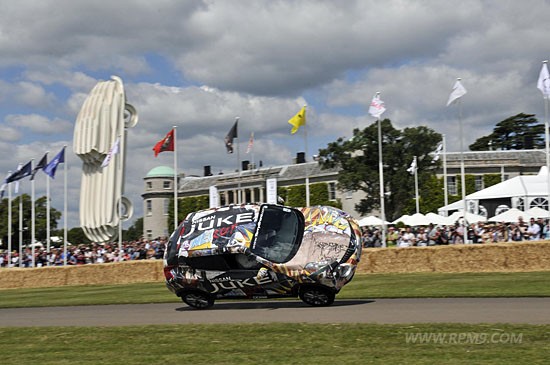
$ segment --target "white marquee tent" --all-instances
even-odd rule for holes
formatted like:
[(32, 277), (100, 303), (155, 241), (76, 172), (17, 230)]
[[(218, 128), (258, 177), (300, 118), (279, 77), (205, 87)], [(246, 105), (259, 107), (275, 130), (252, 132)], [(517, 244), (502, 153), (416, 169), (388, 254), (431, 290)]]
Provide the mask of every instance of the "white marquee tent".
[[(529, 208), (528, 203), (537, 198), (547, 199), (548, 193), (547, 171), (546, 166), (542, 166), (537, 175), (523, 175), (517, 176), (466, 196), (466, 202), (478, 202), (483, 200), (500, 199), (507, 198), (514, 199), (518, 199), (522, 198), (526, 207)], [(438, 209), (439, 214), (443, 214), (450, 211), (463, 210), (463, 201), (461, 200)]]
[(381, 226), (383, 222), (383, 220), (375, 216), (372, 215), (361, 218), (358, 222), (358, 223), (360, 227), (369, 226)]
[(431, 223), (435, 225), (446, 225), (447, 223), (447, 217), (444, 217), (435, 213), (434, 213), (431, 212), (426, 214), (426, 219), (427, 219), (429, 223)]
[(447, 217), (446, 218), (447, 225), (450, 225), (455, 224), (458, 220), (458, 222), (462, 222), (462, 219), (465, 218), (468, 224), (482, 222), (486, 222), (487, 218), (483, 216), (467, 212), (464, 218), (464, 215), (462, 211), (456, 211), (458, 212), (454, 212), (451, 216)]
[(507, 223), (514, 222), (518, 222), (518, 218), (521, 217), (526, 221), (530, 219), (531, 215), (528, 213), (520, 210), (516, 208), (512, 208), (508, 210), (495, 216), (488, 219), (488, 221), (493, 222), (503, 222)]
[(539, 207), (534, 207), (529, 209), (525, 212), (530, 216), (536, 218), (548, 218), (550, 217), (550, 213), (546, 210)]

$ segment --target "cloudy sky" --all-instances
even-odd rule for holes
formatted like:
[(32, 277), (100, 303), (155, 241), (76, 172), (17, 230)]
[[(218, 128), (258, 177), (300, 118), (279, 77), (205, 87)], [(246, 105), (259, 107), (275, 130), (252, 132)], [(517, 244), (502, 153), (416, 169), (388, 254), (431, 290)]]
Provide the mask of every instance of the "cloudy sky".
[[(143, 178), (152, 167), (173, 164), (173, 154), (167, 151), (154, 158), (152, 148), (173, 126), (178, 126), (178, 170), (188, 175), (202, 175), (204, 165), (211, 165), (213, 173), (236, 169), (236, 156), (227, 154), (222, 140), (238, 115), (241, 159), (253, 159), (244, 153), (250, 132), (255, 132), (254, 160), (269, 166), (288, 164), (296, 153), (305, 149), (301, 132), (291, 137), (288, 119), (307, 103), (308, 156), (340, 137), (349, 137), (354, 127), (366, 127), (375, 121), (366, 111), (375, 92), (380, 91), (387, 109), (385, 115), (397, 129), (425, 125), (447, 136), (448, 151), (458, 151), (460, 143), (457, 107), (445, 105), (457, 76), (468, 91), (462, 101), (465, 146), (491, 132), (497, 122), (521, 112), (536, 114), (544, 122), (544, 102), (536, 84), (542, 61), (550, 57), (550, 5), (548, 1), (437, 1), (388, 0), (384, 1), (243, 0), (227, 1), (138, 0), (134, 1), (0, 0), (0, 156), (1, 175), (32, 159), (38, 160), (48, 150), (51, 157), (67, 144), (69, 227), (78, 226), (78, 203), (82, 162), (72, 151), (75, 119), (86, 97), (96, 83), (117, 74), (124, 82), (127, 99), (138, 110), (139, 124), (128, 131), (126, 193), (135, 205), (135, 218), (142, 216)], [(53, 208), (63, 211), (63, 172), (62, 167), (51, 186)], [(45, 174), (36, 177), (36, 197), (45, 195)], [(28, 180), (22, 190), (31, 194)]]

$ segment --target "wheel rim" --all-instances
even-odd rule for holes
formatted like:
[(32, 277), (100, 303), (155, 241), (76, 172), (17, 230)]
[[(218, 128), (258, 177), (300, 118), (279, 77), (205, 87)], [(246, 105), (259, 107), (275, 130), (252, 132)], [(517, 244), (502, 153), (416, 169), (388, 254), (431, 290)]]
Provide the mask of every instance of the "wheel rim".
[(304, 301), (305, 301), (310, 304), (319, 306), (324, 305), (329, 301), (328, 295), (325, 292), (317, 290), (307, 290), (303, 295)]
[(189, 305), (193, 307), (200, 308), (205, 308), (211, 305), (208, 299), (204, 295), (196, 294), (187, 294), (185, 297), (185, 302)]

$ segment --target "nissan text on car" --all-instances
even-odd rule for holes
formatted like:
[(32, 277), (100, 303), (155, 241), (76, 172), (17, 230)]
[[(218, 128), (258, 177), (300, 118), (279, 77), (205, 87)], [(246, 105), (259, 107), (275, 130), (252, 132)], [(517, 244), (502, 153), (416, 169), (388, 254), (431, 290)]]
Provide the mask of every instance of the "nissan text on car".
[(357, 222), (343, 211), (329, 206), (320, 206), (296, 208), (267, 204), (259, 205), (247, 204), (208, 209), (190, 213), (173, 233), (168, 241), (164, 259), (164, 271), (167, 287), (191, 307), (201, 309), (211, 307), (216, 299), (253, 299), (283, 297), (298, 297), (304, 302), (312, 306), (329, 306), (342, 287), (352, 279), (361, 255), (361, 234)]

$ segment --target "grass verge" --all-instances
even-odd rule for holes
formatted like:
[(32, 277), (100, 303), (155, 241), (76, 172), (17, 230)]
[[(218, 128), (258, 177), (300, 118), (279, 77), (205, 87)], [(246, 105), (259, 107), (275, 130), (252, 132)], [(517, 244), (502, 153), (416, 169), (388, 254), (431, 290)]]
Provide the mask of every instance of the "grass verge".
[[(422, 273), (400, 274), (359, 274), (338, 294), (338, 298), (343, 299), (434, 297), (543, 297), (550, 296), (550, 272), (530, 272), (528, 273)], [(122, 304), (177, 302), (178, 298), (166, 289), (163, 283), (145, 283), (139, 284), (101, 286), (80, 286), (28, 289), (9, 289), (0, 291), (0, 308), (79, 305)]]
[(0, 328), (0, 349), (3, 364), (112, 364), (152, 364), (187, 363), (196, 365), (207, 364), (336, 364), (492, 364), (547, 363), (550, 347), (550, 326), (516, 325), (489, 325), (429, 324), (412, 326), (361, 324), (288, 324), (236, 325), (223, 325), (134, 326), (126, 327), (84, 327)]

